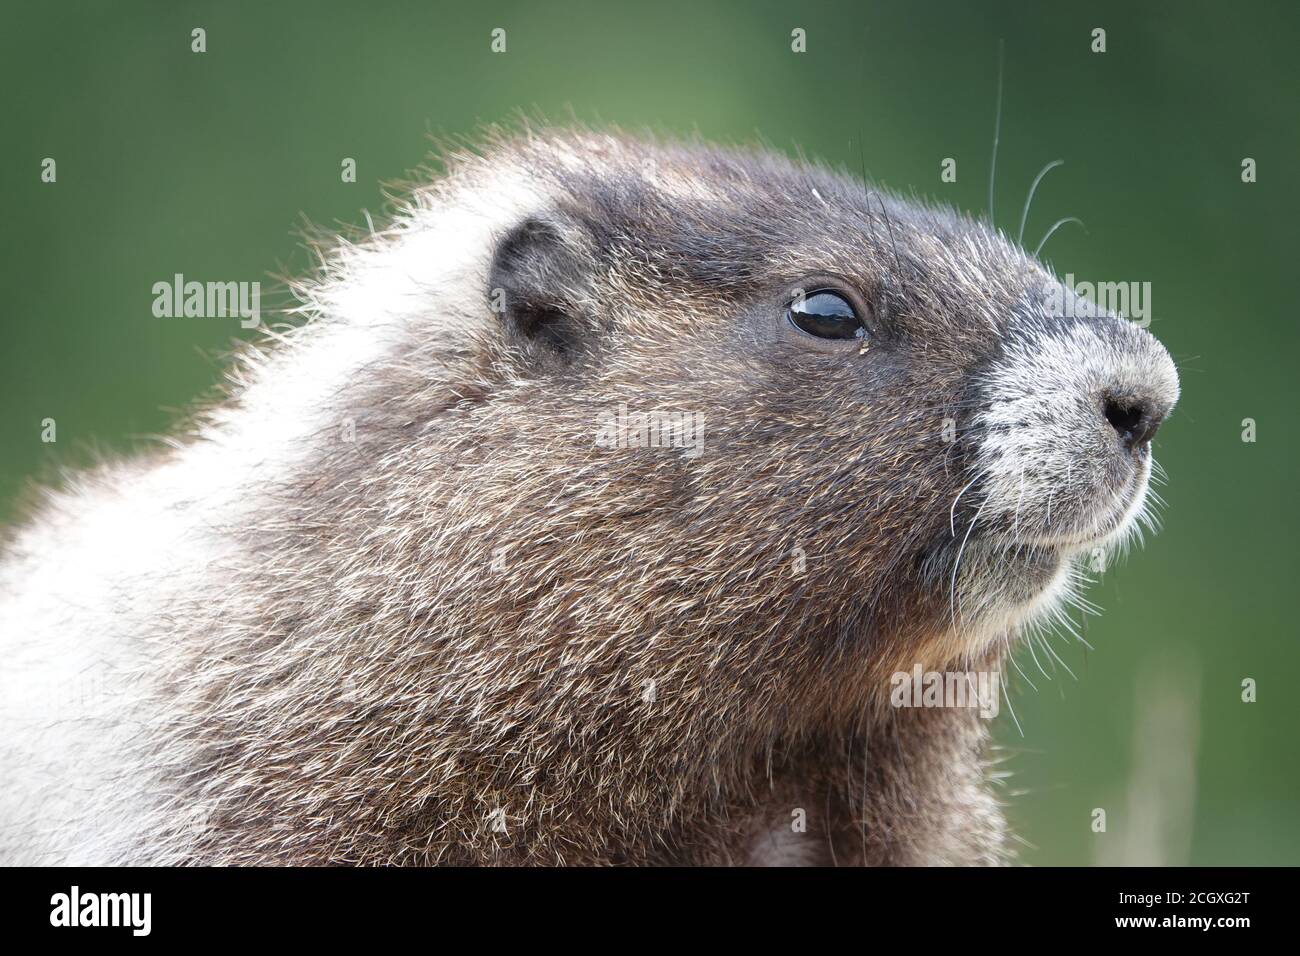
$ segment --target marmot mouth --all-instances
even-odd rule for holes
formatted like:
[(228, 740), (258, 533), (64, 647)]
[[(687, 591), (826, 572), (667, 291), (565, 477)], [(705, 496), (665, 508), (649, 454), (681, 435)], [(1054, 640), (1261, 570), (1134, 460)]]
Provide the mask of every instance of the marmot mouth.
[(1116, 496), (1102, 515), (1096, 517), (1083, 529), (1069, 529), (1050, 535), (989, 530), (981, 533), (978, 527), (963, 548), (948, 552), (951, 591), (995, 617), (1000, 613), (1006, 620), (1021, 621), (1053, 603), (1069, 587), (1070, 569), (1081, 557), (1099, 549), (1108, 550), (1120, 543), (1137, 523), (1145, 502), (1145, 486), (1130, 496)]
[(1069, 551), (1056, 546), (994, 534), (973, 536), (963, 543), (960, 539), (945, 541), (928, 554), (923, 563), (928, 587), (955, 631), (974, 636), (1008, 632), (1052, 602), (1062, 593), (1069, 578)]
[(972, 530), (971, 541), (995, 542), (1008, 552), (1037, 550), (1055, 553), (1059, 557), (1068, 558), (1100, 548), (1109, 548), (1124, 539), (1139, 522), (1148, 498), (1150, 466), (1146, 464), (1125, 477), (1117, 486), (1096, 494), (1095, 500), (1075, 503), (1075, 508), (1058, 508), (1060, 520), (1055, 522), (1040, 515), (1031, 523), (1021, 514), (1023, 503), (1017, 500), (995, 510), (1002, 512), (997, 518), (986, 514), (988, 500), (967, 526)]
[(958, 590), (1013, 604), (1029, 600), (1049, 586), (1067, 561), (1071, 550), (1051, 543), (991, 533), (977, 534), (964, 542), (960, 539), (945, 540), (926, 554), (921, 563), (935, 582), (947, 591), (954, 587)]
[(1020, 542), (1032, 548), (1052, 549), (1067, 557), (1101, 548), (1107, 548), (1124, 538), (1138, 521), (1138, 515), (1144, 510), (1148, 489), (1144, 474), (1137, 482), (1132, 483), (1101, 504), (1072, 527), (1054, 532), (1004, 535), (992, 535), (1005, 541), (1010, 548)]

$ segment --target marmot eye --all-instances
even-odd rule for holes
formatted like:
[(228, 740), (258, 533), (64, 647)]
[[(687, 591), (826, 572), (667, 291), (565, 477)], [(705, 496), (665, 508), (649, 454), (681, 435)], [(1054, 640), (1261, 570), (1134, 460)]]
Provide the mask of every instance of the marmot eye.
[(865, 328), (852, 304), (841, 294), (828, 290), (819, 290), (796, 299), (790, 305), (786, 313), (790, 322), (804, 332), (824, 339), (861, 339), (865, 334)]

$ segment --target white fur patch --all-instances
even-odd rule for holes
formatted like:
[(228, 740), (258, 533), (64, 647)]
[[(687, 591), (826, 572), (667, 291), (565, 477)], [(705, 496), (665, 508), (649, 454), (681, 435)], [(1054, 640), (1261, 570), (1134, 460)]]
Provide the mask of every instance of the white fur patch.
[[(1120, 531), (1137, 511), (1146, 490), (1149, 463), (1124, 472), (1116, 451), (1116, 436), (1101, 412), (1101, 395), (1106, 389), (1146, 395), (1166, 412), (1179, 398), (1177, 373), (1165, 349), (1152, 336), (1133, 325), (1111, 321), (1034, 329), (1012, 328), (1004, 355), (982, 382), (986, 406), (974, 423), (980, 434), (976, 468), (985, 502), (986, 520), (996, 516), (1010, 521), (1013, 537), (1044, 543), (1082, 545)], [(1122, 478), (1126, 487), (1115, 487)]]
[[(231, 533), (268, 508), (263, 497), (301, 469), (323, 433), (337, 432), (352, 411), (346, 405), (346, 385), (366, 373), (366, 366), (403, 347), (416, 323), (491, 320), (484, 306), (434, 310), (430, 304), (484, 287), (492, 239), (547, 202), (525, 170), (504, 165), (474, 189), (429, 191), (418, 195), (389, 228), (359, 245), (342, 245), (323, 279), (301, 288), (302, 312), (314, 321), (282, 334), (275, 350), (254, 354), (236, 371), (233, 398), (208, 413), (192, 438), (155, 457), (105, 467), (52, 494), (40, 515), (19, 533), (0, 565), (0, 770), (0, 860), (6, 862), (104, 864), (121, 861), (139, 827), (145, 796), (167, 789), (140, 772), (124, 773), (122, 748), (138, 720), (146, 720), (147, 685), (166, 621), (196, 595), (219, 593), (225, 568), (251, 564)], [(457, 329), (417, 329), (426, 336), (454, 335)]]

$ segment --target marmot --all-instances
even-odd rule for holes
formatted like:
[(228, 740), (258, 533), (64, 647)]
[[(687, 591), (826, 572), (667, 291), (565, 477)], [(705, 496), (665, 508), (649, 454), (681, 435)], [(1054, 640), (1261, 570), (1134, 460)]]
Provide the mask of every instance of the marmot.
[(244, 351), (225, 391), (167, 451), (75, 475), (10, 536), (1, 570), (0, 860), (96, 864), (398, 864), (997, 863), (1008, 859), (1006, 826), (986, 774), (987, 725), (972, 708), (891, 708), (895, 672), (997, 670), (1020, 631), (1070, 597), (1080, 556), (1126, 537), (1147, 500), (1151, 436), (1178, 398), (1177, 372), (1163, 347), (1142, 328), (1077, 301), (1048, 270), (985, 222), (873, 190), (851, 176), (758, 150), (654, 141), (588, 130), (490, 132), (480, 149), (457, 148), (442, 175), (415, 187), (387, 227), (333, 248), (320, 274), (295, 288), (310, 320)]

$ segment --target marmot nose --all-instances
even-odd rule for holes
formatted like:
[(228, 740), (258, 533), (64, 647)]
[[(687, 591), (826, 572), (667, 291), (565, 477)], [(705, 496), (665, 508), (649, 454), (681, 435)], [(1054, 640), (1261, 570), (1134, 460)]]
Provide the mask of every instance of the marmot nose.
[(1114, 429), (1126, 449), (1137, 450), (1149, 442), (1156, 432), (1165, 415), (1150, 399), (1107, 392), (1102, 395), (1103, 414), (1107, 421)]

